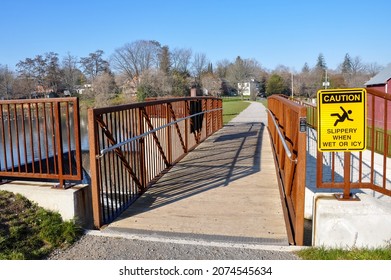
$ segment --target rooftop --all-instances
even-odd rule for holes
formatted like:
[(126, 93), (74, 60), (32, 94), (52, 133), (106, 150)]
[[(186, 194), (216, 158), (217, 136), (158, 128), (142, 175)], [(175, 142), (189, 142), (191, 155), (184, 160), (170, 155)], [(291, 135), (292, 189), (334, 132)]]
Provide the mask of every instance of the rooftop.
[(386, 84), (389, 79), (391, 79), (391, 64), (389, 64), (389, 65), (368, 81), (364, 84), (366, 86), (371, 85)]

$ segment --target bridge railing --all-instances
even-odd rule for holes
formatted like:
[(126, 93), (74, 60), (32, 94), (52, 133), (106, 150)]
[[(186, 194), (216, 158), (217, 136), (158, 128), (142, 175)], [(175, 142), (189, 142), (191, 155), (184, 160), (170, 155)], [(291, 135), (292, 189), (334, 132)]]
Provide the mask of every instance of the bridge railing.
[(214, 97), (187, 97), (189, 98), (165, 99), (103, 108), (89, 109), (88, 113), (90, 153), (90, 168), (92, 191), (94, 225), (98, 228), (112, 221), (130, 205), (168, 170), (201, 142), (222, 127), (222, 100)]
[(6, 100), (0, 101), (0, 179), (27, 179), (52, 180), (60, 182), (54, 186), (65, 187), (64, 180), (82, 180), (79, 116), (79, 106), (78, 99), (74, 97), (68, 98), (28, 99), (20, 100)]
[(289, 243), (297, 245), (303, 245), (304, 233), (304, 214), (306, 175), (306, 108), (282, 96), (277, 95), (273, 95), (268, 98), (268, 128), (271, 136), (276, 163), (276, 168), (278, 176), (281, 196), (283, 199), (283, 205), (284, 213), (288, 226), (288, 231)]

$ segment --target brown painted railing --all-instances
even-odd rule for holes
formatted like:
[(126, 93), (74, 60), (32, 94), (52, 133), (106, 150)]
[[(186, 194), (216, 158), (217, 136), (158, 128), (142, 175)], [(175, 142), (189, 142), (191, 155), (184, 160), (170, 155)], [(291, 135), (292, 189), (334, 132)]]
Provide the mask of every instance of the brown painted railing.
[(322, 153), (318, 151), (317, 156), (317, 188), (324, 188), (343, 189), (343, 195), (341, 198), (347, 200), (352, 198), (351, 189), (371, 189), (384, 195), (391, 196), (391, 161), (390, 157), (391, 153), (391, 115), (389, 112), (391, 108), (391, 95), (367, 87), (367, 124), (368, 128), (367, 141), (367, 150), (360, 152), (351, 152), (339, 153), (335, 152), (329, 153)]
[(316, 130), (317, 128), (317, 109), (316, 105), (296, 99), (291, 99), (291, 100), (300, 105), (306, 107), (307, 111), (307, 126)]
[(77, 98), (54, 98), (52, 99), (8, 100), (0, 102), (0, 179), (46, 179), (58, 181), (60, 183), (55, 187), (65, 187), (64, 180), (81, 180), (82, 176), (79, 119), (79, 104)]
[(222, 99), (210, 97), (189, 97), (187, 98), (167, 99), (102, 108), (89, 109), (88, 113), (90, 153), (90, 164), (92, 191), (94, 226), (98, 228), (113, 221), (172, 166), (198, 145), (202, 141), (222, 127)]
[(277, 95), (273, 95), (268, 98), (268, 128), (271, 136), (276, 163), (276, 170), (278, 175), (281, 195), (283, 203), (284, 214), (286, 219), (288, 232), (289, 242), (296, 245), (303, 245), (304, 231), (304, 213), (306, 177), (306, 108), (282, 96)]

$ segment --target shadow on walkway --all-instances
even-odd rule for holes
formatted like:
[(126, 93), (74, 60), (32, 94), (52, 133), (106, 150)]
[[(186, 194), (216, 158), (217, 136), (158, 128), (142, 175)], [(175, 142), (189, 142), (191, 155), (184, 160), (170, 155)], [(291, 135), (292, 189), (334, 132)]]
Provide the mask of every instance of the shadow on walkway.
[(264, 133), (264, 123), (237, 124), (239, 123), (226, 126), (219, 132), (209, 138), (180, 162), (175, 166), (130, 207), (129, 215), (133, 215), (161, 207), (215, 188), (226, 187), (233, 181), (240, 179), (260, 171), (261, 167), (260, 157), (261, 157), (262, 138)]

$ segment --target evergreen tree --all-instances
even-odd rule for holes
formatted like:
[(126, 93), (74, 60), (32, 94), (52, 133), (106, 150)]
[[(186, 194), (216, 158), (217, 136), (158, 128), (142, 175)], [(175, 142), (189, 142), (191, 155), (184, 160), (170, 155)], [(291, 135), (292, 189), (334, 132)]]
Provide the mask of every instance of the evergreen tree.
[(160, 57), (160, 61), (159, 66), (160, 64), (160, 70), (166, 74), (169, 74), (170, 70), (170, 66), (171, 66), (170, 60), (169, 47), (167, 46), (163, 46), (161, 50)]
[(186, 96), (190, 95), (190, 90), (187, 80), (188, 75), (186, 73), (182, 73), (178, 71), (174, 70), (173, 69), (171, 77), (172, 93), (173, 96)]
[(264, 74), (261, 78), (261, 80), (259, 84), (259, 90), (260, 94), (262, 94), (266, 95), (266, 92), (267, 80), (265, 75)]
[(212, 63), (210, 63), (208, 64), (208, 68), (207, 72), (213, 74), (213, 68)]
[(269, 79), (267, 83), (266, 90), (266, 95), (269, 96), (273, 94), (287, 94), (289, 91), (289, 87), (288, 89), (285, 85), (284, 79), (281, 76), (277, 74), (273, 74)]
[(310, 69), (307, 62), (304, 63), (306, 64), (304, 64), (302, 69), (302, 73), (309, 73), (310, 71)]
[(326, 64), (325, 59), (322, 53), (320, 53), (317, 60), (316, 67), (317, 70), (323, 70), (323, 71), (327, 69), (327, 68)]
[(341, 66), (341, 70), (342, 74), (348, 74), (352, 72), (352, 61), (348, 53), (346, 53), (344, 60)]

